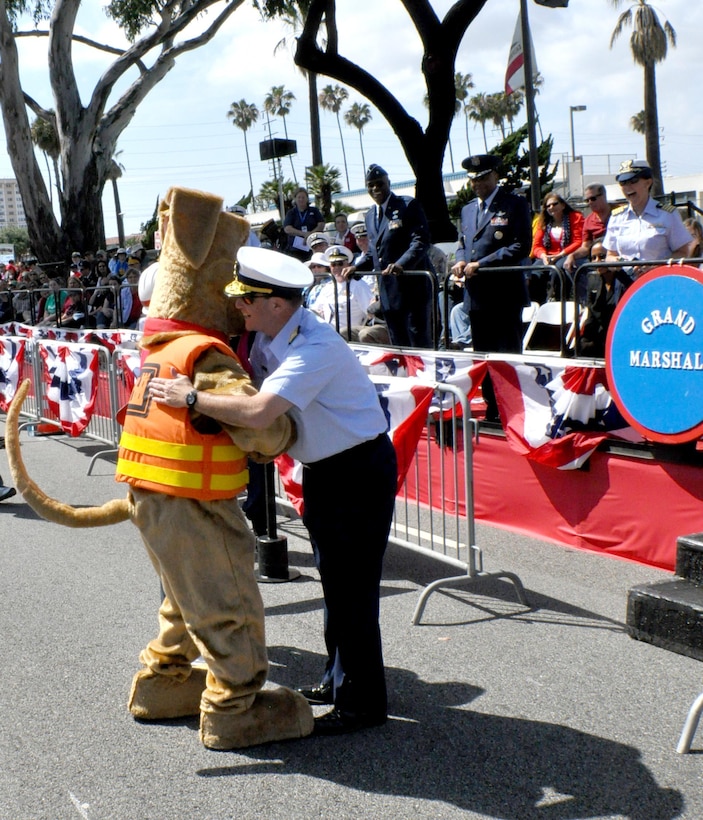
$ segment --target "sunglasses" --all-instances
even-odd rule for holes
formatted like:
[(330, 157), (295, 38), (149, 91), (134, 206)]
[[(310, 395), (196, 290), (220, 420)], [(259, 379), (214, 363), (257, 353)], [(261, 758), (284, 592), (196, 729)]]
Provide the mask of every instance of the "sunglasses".
[(585, 202), (589, 203), (593, 202), (600, 198), (601, 194), (585, 198)]
[(562, 203), (558, 201), (554, 202), (551, 202), (546, 204), (546, 208), (549, 209), (559, 206), (563, 206), (563, 203)]
[(343, 266), (345, 265), (345, 261), (329, 261), (330, 267)]
[(251, 306), (257, 298), (267, 299), (271, 297), (269, 294), (258, 293), (254, 292), (247, 292), (242, 294), (238, 298), (246, 305)]

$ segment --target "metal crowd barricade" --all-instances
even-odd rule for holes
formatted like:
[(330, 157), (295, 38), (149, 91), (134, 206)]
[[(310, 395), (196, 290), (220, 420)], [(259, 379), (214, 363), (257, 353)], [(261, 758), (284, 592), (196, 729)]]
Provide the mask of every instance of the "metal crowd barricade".
[[(414, 491), (408, 491), (408, 480), (397, 498), (390, 541), (401, 546), (423, 553), (460, 570), (461, 574), (441, 578), (429, 584), (421, 594), (412, 618), (412, 624), (419, 624), (429, 597), (436, 591), (448, 587), (475, 586), (485, 579), (505, 579), (513, 584), (519, 603), (528, 606), (525, 590), (518, 576), (509, 571), (485, 572), (483, 568), (483, 554), (476, 538), (473, 487), (473, 437), (478, 425), (472, 420), (467, 395), (457, 386), (439, 383), (435, 389), (441, 408), (428, 416), (427, 435), (418, 442), (414, 467), (415, 474)], [(439, 479), (438, 493), (433, 485), (433, 475)], [(425, 476), (421, 475), (423, 462)], [(463, 450), (463, 459), (458, 457)], [(437, 446), (433, 447), (433, 436)]]
[(82, 435), (115, 447), (119, 435), (116, 420), (112, 408), (112, 400), (110, 386), (110, 358), (107, 350), (99, 345), (82, 344), (41, 340), (35, 340), (34, 345), (34, 381), (35, 391), (38, 398), (38, 422), (54, 425), (61, 428), (60, 418), (49, 407), (42, 370), (42, 348), (57, 344), (65, 345), (73, 349), (82, 349), (89, 352), (98, 351), (98, 375), (95, 400), (91, 417)]
[[(703, 262), (703, 258), (688, 258), (674, 259), (670, 258), (665, 260), (655, 260), (646, 262), (638, 260), (595, 262), (588, 261), (579, 266), (574, 273), (574, 285), (572, 297), (574, 301), (575, 315), (578, 315), (579, 302), (586, 302), (584, 295), (587, 289), (585, 284), (582, 289), (578, 287), (582, 281), (586, 279), (589, 273), (598, 272), (604, 269), (611, 269), (616, 271), (615, 278), (627, 287), (639, 277), (633, 277), (631, 273), (633, 268), (650, 270), (656, 267), (665, 266), (669, 267), (676, 266), (691, 265), (698, 268)], [(577, 358), (580, 354), (580, 333), (575, 335), (574, 354)]]
[[(473, 495), (473, 434), (478, 425), (471, 419), (468, 400), (465, 393), (454, 385), (437, 384), (435, 388), (441, 407), (428, 415), (425, 437), (421, 437), (416, 450), (413, 468), (396, 500), (389, 542), (430, 557), (459, 570), (461, 574), (441, 578), (431, 583), (422, 591), (412, 618), (413, 625), (419, 623), (429, 598), (434, 592), (443, 588), (478, 585), (486, 579), (504, 579), (512, 583), (520, 605), (529, 606), (523, 584), (517, 575), (509, 571), (487, 572), (483, 570), (483, 554), (476, 538)], [(294, 518), (293, 506), (286, 498), (279, 479), (277, 504)], [(433, 475), (438, 476), (439, 488), (437, 493), (432, 484)]]

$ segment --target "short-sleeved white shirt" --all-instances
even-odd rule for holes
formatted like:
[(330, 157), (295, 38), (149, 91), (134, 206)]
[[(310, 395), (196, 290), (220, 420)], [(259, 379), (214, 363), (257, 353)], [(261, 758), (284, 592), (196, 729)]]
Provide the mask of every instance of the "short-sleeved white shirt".
[(290, 412), (297, 426), (298, 438), (289, 451), (290, 455), (305, 464), (312, 463), (336, 454), (374, 438), (389, 428), (375, 388), (350, 348), (335, 329), (301, 306), (273, 339), (258, 333), (251, 351), (251, 363), (262, 393), (280, 395), (293, 405)]
[(650, 197), (642, 213), (639, 217), (629, 205), (621, 211), (611, 214), (603, 242), (605, 249), (616, 254), (624, 259), (646, 261), (670, 259), (672, 253), (691, 241), (691, 237), (684, 225), (678, 212), (666, 210)]

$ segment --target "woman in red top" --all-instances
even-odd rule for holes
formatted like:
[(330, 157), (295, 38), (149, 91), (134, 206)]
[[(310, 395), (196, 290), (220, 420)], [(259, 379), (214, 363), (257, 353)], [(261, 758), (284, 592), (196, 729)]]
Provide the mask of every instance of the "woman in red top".
[[(584, 216), (574, 209), (558, 194), (550, 193), (544, 199), (542, 207), (536, 223), (531, 256), (546, 265), (557, 265), (563, 273), (566, 289), (570, 294), (572, 278), (563, 268), (564, 261), (568, 255), (581, 246), (583, 239)], [(560, 298), (559, 279), (555, 276), (552, 281), (551, 294), (552, 298)]]

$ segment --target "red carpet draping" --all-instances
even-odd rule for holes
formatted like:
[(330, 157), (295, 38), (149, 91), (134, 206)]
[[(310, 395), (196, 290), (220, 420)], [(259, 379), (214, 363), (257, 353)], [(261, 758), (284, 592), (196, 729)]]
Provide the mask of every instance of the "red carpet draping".
[[(592, 454), (587, 470), (561, 471), (535, 463), (515, 453), (504, 439), (483, 435), (474, 450), (474, 503), (476, 520), (526, 535), (568, 546), (616, 556), (670, 570), (674, 568), (677, 536), (703, 531), (703, 485), (700, 468), (620, 457), (599, 452)], [(427, 475), (427, 450), (422, 446), (418, 452), (421, 487), (417, 488), (415, 471), (411, 469), (406, 480), (412, 497), (417, 492), (422, 503), (428, 503), (427, 485), (423, 486)], [(433, 498), (442, 499), (436, 466), (440, 460), (436, 452), (431, 455), (433, 466)], [(462, 475), (464, 454), (458, 454)], [(453, 507), (451, 500), (445, 500), (447, 508)]]

